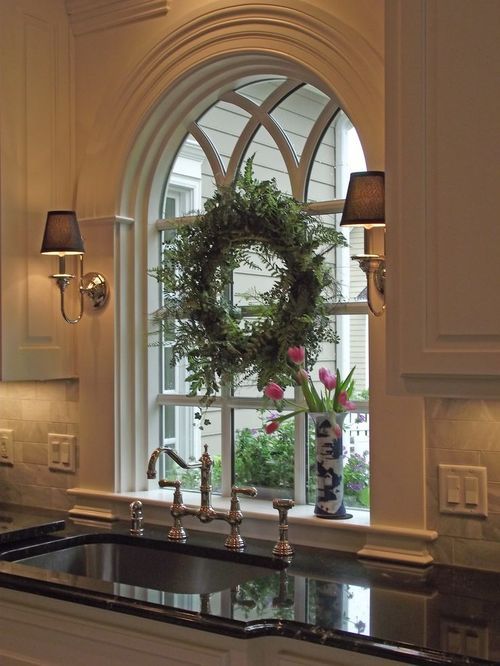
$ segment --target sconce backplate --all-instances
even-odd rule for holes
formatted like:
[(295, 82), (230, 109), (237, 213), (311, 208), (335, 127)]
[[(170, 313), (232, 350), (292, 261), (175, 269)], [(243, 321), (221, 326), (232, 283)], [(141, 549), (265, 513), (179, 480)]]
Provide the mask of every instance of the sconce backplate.
[(109, 295), (109, 287), (105, 278), (102, 274), (94, 272), (88, 272), (82, 277), (81, 282), (80, 290), (92, 300), (94, 308), (100, 308), (104, 306), (108, 299)]

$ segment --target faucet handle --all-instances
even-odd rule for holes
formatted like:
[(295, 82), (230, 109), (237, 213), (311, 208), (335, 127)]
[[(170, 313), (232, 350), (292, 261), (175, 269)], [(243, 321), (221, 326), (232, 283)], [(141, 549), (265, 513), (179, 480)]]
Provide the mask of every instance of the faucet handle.
[(166, 479), (161, 479), (158, 485), (162, 488), (171, 487), (175, 488), (173, 498), (173, 502), (171, 506), (170, 512), (174, 520), (174, 524), (170, 529), (168, 533), (168, 538), (175, 541), (186, 541), (187, 537), (187, 534), (182, 524), (182, 517), (185, 513), (186, 506), (183, 503), (183, 499), (181, 491), (181, 484), (180, 480), (170, 481)]
[(244, 550), (245, 546), (245, 542), (240, 533), (240, 526), (243, 519), (243, 515), (241, 511), (238, 496), (242, 494), (253, 497), (257, 496), (257, 490), (253, 487), (243, 487), (233, 486), (231, 492), (231, 499), (229, 512), (227, 514), (227, 521), (230, 525), (231, 531), (225, 542), (225, 545), (228, 549), (238, 551)]
[(143, 506), (141, 501), (137, 500), (130, 503), (130, 517), (131, 521), (130, 534), (140, 536), (144, 534), (143, 524), (143, 512), (142, 508)]
[(279, 557), (288, 557), (294, 554), (294, 550), (288, 540), (288, 522), (287, 518), (288, 512), (296, 503), (290, 499), (279, 499), (275, 498), (273, 501), (273, 508), (278, 510), (279, 520), (279, 539), (272, 550), (273, 554)]
[(231, 493), (231, 511), (239, 511), (240, 509), (238, 495), (246, 495), (254, 498), (257, 494), (257, 489), (254, 487), (246, 487), (232, 486)]
[(174, 493), (174, 503), (182, 503), (183, 501), (181, 490), (180, 491), (181, 486), (181, 482), (178, 480), (172, 481), (165, 479), (161, 479), (158, 483), (160, 488), (175, 488)]

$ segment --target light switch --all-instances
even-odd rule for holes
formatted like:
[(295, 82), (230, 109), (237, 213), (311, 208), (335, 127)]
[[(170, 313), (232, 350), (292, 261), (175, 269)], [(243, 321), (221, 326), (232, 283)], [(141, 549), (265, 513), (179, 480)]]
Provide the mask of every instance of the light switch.
[(51, 452), (51, 457), (52, 463), (58, 464), (61, 460), (60, 453), (60, 448), (61, 448), (60, 444), (58, 440), (53, 440), (50, 448)]
[(451, 474), (447, 476), (447, 499), (448, 503), (454, 504), (458, 504), (460, 501), (460, 477)]
[(48, 468), (55, 471), (72, 472), (76, 472), (76, 436), (70, 435), (55, 433), (49, 433), (48, 438)]
[(61, 444), (61, 455), (60, 460), (61, 464), (68, 466), (70, 462), (70, 448), (68, 442), (63, 441)]
[(439, 472), (439, 508), (441, 513), (452, 513), (465, 515), (488, 516), (487, 497), (487, 476), (485, 467), (464, 465), (450, 465), (440, 464), (438, 468)]
[(479, 499), (479, 495), (478, 491), (479, 487), (478, 478), (471, 476), (465, 476), (464, 480), (465, 500), (465, 505), (472, 505), (477, 506)]

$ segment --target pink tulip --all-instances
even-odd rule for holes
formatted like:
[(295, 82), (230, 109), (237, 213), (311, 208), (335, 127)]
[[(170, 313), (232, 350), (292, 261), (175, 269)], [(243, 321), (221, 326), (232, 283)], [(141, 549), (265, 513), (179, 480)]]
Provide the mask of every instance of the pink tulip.
[(338, 399), (338, 403), (343, 406), (345, 407), (347, 402), (348, 402), (348, 397), (346, 392), (344, 391), (343, 391), (339, 394)]
[(300, 365), (304, 362), (305, 358), (305, 352), (304, 347), (300, 346), (290, 347), (287, 353), (290, 360), (295, 364)]
[(350, 411), (355, 410), (356, 406), (355, 403), (348, 400), (345, 405), (345, 409)]
[(334, 434), (336, 438), (339, 438), (341, 436), (342, 432), (342, 431), (341, 427), (337, 424), (335, 424), (334, 429)]
[(272, 400), (277, 401), (282, 400), (284, 396), (284, 392), (283, 388), (274, 382), (270, 382), (264, 389), (264, 395), (268, 398)]
[(319, 369), (319, 378), (321, 382), (322, 382), (326, 389), (330, 391), (334, 389), (336, 385), (336, 377), (326, 368), (323, 367)]
[(265, 424), (265, 431), (267, 434), (271, 434), (276, 431), (279, 427), (279, 423), (278, 422), (274, 420), (275, 421), (269, 421), (269, 422)]
[(296, 375), (296, 379), (298, 384), (300, 385), (309, 381), (309, 374), (304, 368), (300, 368), (297, 372)]

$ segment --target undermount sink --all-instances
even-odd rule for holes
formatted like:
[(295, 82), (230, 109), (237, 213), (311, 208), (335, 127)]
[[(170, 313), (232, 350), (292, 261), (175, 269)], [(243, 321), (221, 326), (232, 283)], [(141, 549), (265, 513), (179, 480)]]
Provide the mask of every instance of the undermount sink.
[(260, 557), (257, 565), (250, 562), (248, 556), (236, 553), (220, 553), (200, 548), (195, 555), (192, 548), (189, 552), (170, 544), (123, 537), (119, 540), (116, 535), (100, 535), (98, 541), (93, 534), (82, 537), (72, 537), (41, 546), (19, 549), (8, 554), (7, 559), (16, 564), (39, 568), (64, 575), (58, 579), (63, 583), (75, 585), (74, 576), (89, 578), (100, 581), (124, 584), (174, 593), (195, 594), (207, 594), (235, 587), (249, 580), (271, 575), (276, 569), (282, 568), (283, 564), (271, 558)]

